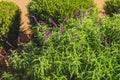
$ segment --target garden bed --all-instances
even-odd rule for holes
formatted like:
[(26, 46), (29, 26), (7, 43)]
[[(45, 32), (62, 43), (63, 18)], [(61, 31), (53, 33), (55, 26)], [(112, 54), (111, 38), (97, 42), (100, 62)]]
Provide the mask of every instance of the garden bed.
[[(97, 80), (106, 80), (104, 79), (112, 80), (116, 80), (120, 78), (119, 72), (120, 68), (120, 62), (119, 64), (120, 56), (120, 45), (119, 47), (120, 41), (120, 36), (119, 38), (120, 32), (120, 27), (119, 29), (120, 23), (120, 15), (115, 12), (117, 14), (112, 14), (112, 17), (109, 16), (109, 14), (103, 13), (105, 14), (101, 17), (98, 16), (98, 9), (96, 5), (94, 4), (92, 0), (88, 0), (87, 2), (83, 1), (79, 2), (81, 0), (75, 0), (74, 4), (68, 0), (59, 1), (57, 0), (49, 0), (51, 1), (45, 0), (32, 0), (28, 6), (27, 6), (29, 13), (28, 19), (30, 19), (31, 23), (31, 27), (26, 29), (24, 30), (22, 25), (22, 31), (21, 30), (15, 27), (16, 28), (10, 28), (11, 30), (6, 34), (10, 34), (4, 40), (6, 45), (2, 47), (4, 47), (0, 53), (5, 53), (1, 55), (1, 57), (3, 56), (3, 60), (2, 59), (0, 60), (8, 66), (9, 67), (6, 67), (2, 70), (0, 70), (0, 76), (1, 74), (0, 80), (56, 80), (92, 80), (90, 79)], [(16, 30), (18, 31), (19, 30), (19, 34), (15, 34)], [(33, 33), (31, 36), (31, 29)], [(14, 42), (17, 46), (15, 48)], [(9, 56), (5, 56), (7, 54), (11, 55)], [(108, 8), (104, 8), (108, 10), (110, 9)], [(14, 38), (16, 40), (16, 44), (14, 40)], [(54, 1), (58, 1), (59, 2), (54, 2)], [(21, 35), (20, 32), (21, 32), (23, 33)], [(113, 3), (116, 4), (116, 2)]]

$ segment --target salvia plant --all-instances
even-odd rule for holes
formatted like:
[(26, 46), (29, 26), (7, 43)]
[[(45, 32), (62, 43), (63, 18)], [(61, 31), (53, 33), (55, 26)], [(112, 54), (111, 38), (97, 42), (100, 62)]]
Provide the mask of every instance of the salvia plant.
[[(83, 0), (85, 1), (81, 0), (48, 0), (50, 1), (46, 0), (32, 0), (28, 7), (29, 13), (30, 13), (30, 17), (34, 15), (35, 16), (36, 16), (38, 20), (42, 20), (46, 22), (46, 23), (50, 22), (48, 20), (50, 16), (57, 24), (61, 22), (62, 22), (62, 21), (66, 14), (67, 15), (70, 17), (72, 17), (75, 11), (79, 9), (85, 10), (90, 6), (88, 5), (92, 5), (93, 4), (93, 0)], [(31, 19), (31, 23), (34, 23), (33, 19), (29, 18)]]
[(119, 61), (119, 55), (120, 57), (119, 50), (119, 34), (120, 18), (119, 20), (120, 15), (115, 15), (111, 18), (106, 16), (103, 18), (96, 18), (95, 20), (94, 15), (90, 17), (89, 12), (85, 14), (84, 15), (84, 20), (83, 18), (83, 14), (78, 14), (76, 19), (74, 18), (70, 18), (66, 19), (66, 22), (62, 23), (59, 25), (56, 24), (56, 28), (54, 24), (53, 27), (49, 27), (47, 24), (37, 23), (37, 26), (33, 26), (32, 28), (34, 32), (34, 39), (30, 42), (27, 44), (21, 45), (18, 50), (14, 51), (12, 56), (9, 61), (11, 65), (11, 70), (15, 70), (17, 74), (11, 74), (14, 75), (16, 79), (29, 80), (81, 80), (104, 80), (106, 79), (111, 80), (115, 80), (119, 79), (119, 66), (120, 68)]
[[(120, 27), (119, 29), (120, 23), (120, 15), (114, 14), (114, 16), (112, 17), (105, 16), (102, 18), (97, 17), (94, 13), (95, 7), (94, 9), (89, 9), (85, 10), (76, 10), (76, 11), (73, 15), (74, 19), (66, 16), (60, 24), (56, 24), (56, 23), (50, 16), (49, 21), (49, 23), (53, 26), (51, 27), (43, 21), (39, 20), (37, 20), (35, 16), (33, 17), (35, 21), (37, 24), (36, 26), (32, 26), (33, 34), (34, 35), (32, 41), (27, 44), (22, 44), (21, 42), (21, 46), (16, 50), (12, 51), (12, 55), (9, 60), (10, 64), (10, 69), (7, 74), (7, 77), (11, 77), (18, 80), (119, 80), (120, 78), (120, 56), (119, 52), (120, 46), (119, 48), (120, 42), (119, 44)], [(4, 73), (4, 74), (1, 78), (1, 79), (5, 79), (6, 73)], [(91, 10), (92, 10), (93, 13), (91, 13)], [(14, 71), (14, 73), (10, 72)]]

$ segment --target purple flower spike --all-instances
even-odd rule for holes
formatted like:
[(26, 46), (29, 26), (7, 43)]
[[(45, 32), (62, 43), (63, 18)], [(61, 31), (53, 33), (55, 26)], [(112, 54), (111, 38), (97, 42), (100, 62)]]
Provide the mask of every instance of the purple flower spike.
[(68, 17), (68, 15), (66, 15), (64, 19), (63, 23), (67, 21)]
[(90, 16), (94, 15), (92, 14), (94, 13), (90, 12)]
[(0, 56), (4, 58), (4, 57), (1, 53)]
[(104, 12), (102, 12), (105, 17), (107, 14), (105, 10)]
[(55, 26), (57, 28), (58, 28), (57, 25), (52, 18), (49, 18), (50, 23), (54, 24), (52, 25)]
[(82, 11), (81, 22), (80, 23), (82, 24), (86, 16), (87, 12), (85, 10), (83, 13)]
[(62, 24), (60, 26), (60, 32), (62, 33), (64, 28)]
[(84, 12), (81, 10), (79, 10), (80, 14), (82, 14)]
[(3, 49), (3, 51), (7, 56), (7, 53), (5, 49)]
[(102, 23), (102, 19), (101, 17), (98, 23), (98, 28)]
[(35, 16), (31, 16), (37, 24), (38, 24), (38, 22)]
[(44, 24), (46, 24), (43, 20), (39, 20), (39, 23)]
[(84, 19), (87, 13), (87, 11), (84, 11), (83, 13), (83, 17)]
[(108, 43), (108, 38), (105, 38), (104, 40), (104, 44), (107, 45)]
[(48, 39), (51, 34), (51, 32), (49, 30), (46, 34), (45, 39), (46, 41)]
[(18, 36), (18, 43), (20, 43), (20, 36)]
[(45, 36), (45, 41), (44, 39), (43, 45), (44, 45), (46, 41), (49, 37), (51, 34), (51, 33), (52, 32), (48, 31)]
[(79, 15), (80, 10), (76, 10), (78, 11), (75, 11), (74, 15), (77, 19), (78, 17), (78, 13)]
[(79, 34), (74, 34), (74, 36), (72, 40), (75, 41), (77, 39), (78, 35)]
[(12, 52), (12, 48), (10, 48), (9, 51)]

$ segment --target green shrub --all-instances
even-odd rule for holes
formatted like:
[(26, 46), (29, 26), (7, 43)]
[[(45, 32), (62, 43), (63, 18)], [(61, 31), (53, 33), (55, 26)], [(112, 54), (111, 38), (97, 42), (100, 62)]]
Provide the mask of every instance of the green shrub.
[(104, 10), (105, 8), (106, 14), (107, 14), (111, 16), (113, 16), (113, 13), (120, 13), (120, 0), (107, 0), (105, 1), (105, 5)]
[(2, 78), (1, 76), (0, 80), (18, 80), (13, 74), (8, 72), (4, 72)]
[[(2, 42), (5, 41), (6, 37), (7, 39), (7, 34), (10, 30), (10, 28), (13, 28), (14, 26), (14, 28), (20, 25), (19, 24), (18, 22), (20, 21), (18, 19), (19, 15), (19, 11), (18, 6), (11, 2), (1, 1), (0, 2), (0, 44), (4, 43)], [(14, 34), (16, 34), (15, 32)]]
[(120, 45), (119, 41), (119, 37), (120, 31), (119, 33), (120, 27), (119, 29), (120, 23), (120, 15), (115, 15), (112, 17), (105, 17), (102, 19), (98, 19), (97, 21), (96, 16), (94, 19), (94, 15), (89, 17), (89, 13), (84, 16), (84, 17), (80, 15), (77, 19), (73, 18), (69, 18), (66, 22), (67, 23), (62, 23), (58, 26), (57, 24), (58, 28), (54, 27), (49, 27), (48, 25), (38, 24), (37, 26), (33, 26), (32, 28), (34, 33), (34, 40), (27, 44), (23, 45), (21, 45), (19, 49), (15, 51), (12, 52), (14, 53), (12, 56), (9, 61), (12, 68), (11, 70), (16, 71), (16, 76), (23, 80), (107, 80), (105, 79), (112, 80), (116, 80), (120, 79), (120, 49), (119, 45)]
[[(38, 20), (42, 20), (48, 23), (48, 20), (50, 16), (56, 23), (58, 23), (62, 22), (65, 16), (68, 15), (68, 17), (72, 17), (76, 10), (81, 10), (79, 9), (84, 10), (85, 10), (93, 4), (93, 0), (32, 0), (28, 7), (30, 15), (30, 19), (32, 15), (33, 17), (34, 15), (37, 19)], [(33, 24), (33, 21), (32, 22)]]
[[(112, 46), (113, 44), (120, 44), (119, 38), (120, 39), (119, 35), (120, 35), (120, 29), (119, 26), (120, 26), (120, 15), (115, 15), (114, 13), (113, 17), (107, 17), (105, 19), (103, 19), (104, 25), (101, 25), (102, 28), (103, 30), (102, 32), (104, 32), (106, 38), (107, 37), (109, 41), (110, 46)], [(119, 45), (118, 45), (119, 46)], [(120, 47), (119, 48), (120, 48)]]

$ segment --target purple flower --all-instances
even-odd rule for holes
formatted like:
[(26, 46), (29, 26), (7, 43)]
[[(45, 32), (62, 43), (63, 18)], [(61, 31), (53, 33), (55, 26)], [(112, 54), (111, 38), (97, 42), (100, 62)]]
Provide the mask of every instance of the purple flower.
[(38, 22), (35, 16), (31, 16), (37, 24), (38, 24)]
[(106, 15), (107, 14), (105, 10), (104, 12), (102, 12), (105, 17)]
[(90, 12), (90, 16), (94, 15), (92, 14), (94, 13)]
[(45, 36), (45, 41), (44, 39), (43, 45), (44, 45), (46, 41), (49, 37), (51, 34), (51, 33), (52, 32), (48, 31)]
[(83, 13), (83, 17), (84, 19), (87, 13), (87, 11), (84, 11)]
[(84, 12), (81, 10), (79, 10), (79, 13), (82, 14)]
[(17, 46), (20, 46), (20, 38), (22, 37), (18, 36), (18, 42)]
[(20, 43), (20, 36), (18, 36), (18, 43)]
[(8, 54), (11, 55), (12, 53), (12, 48), (10, 48)]
[(4, 57), (1, 53), (0, 56), (4, 58)]
[(39, 20), (39, 23), (44, 24), (46, 24), (43, 20)]
[(107, 45), (108, 43), (108, 38), (105, 38), (104, 40), (104, 44)]
[(99, 27), (102, 23), (102, 18), (100, 18), (97, 26)]
[(58, 28), (57, 25), (52, 18), (49, 18), (50, 23), (54, 24), (52, 25), (55, 26), (57, 28)]
[(46, 41), (48, 39), (51, 34), (51, 32), (49, 30), (46, 34), (45, 39)]
[(81, 20), (81, 24), (82, 24), (84, 20), (87, 13), (85, 10), (84, 12), (82, 12)]
[(74, 34), (73, 41), (75, 41), (77, 39), (78, 35), (79, 34)]
[(12, 48), (10, 48), (9, 51), (12, 52)]
[(68, 14), (67, 14), (64, 19), (63, 22), (63, 23), (67, 21), (68, 17)]
[(62, 32), (64, 28), (62, 24), (60, 26), (60, 31), (62, 34)]
[(74, 14), (75, 17), (78, 18), (78, 15), (83, 13), (83, 11), (81, 10), (76, 10)]
[(78, 18), (78, 13), (79, 15), (80, 10), (76, 10), (74, 14), (75, 17)]
[(3, 52), (7, 55), (8, 55), (5, 49), (3, 49)]

